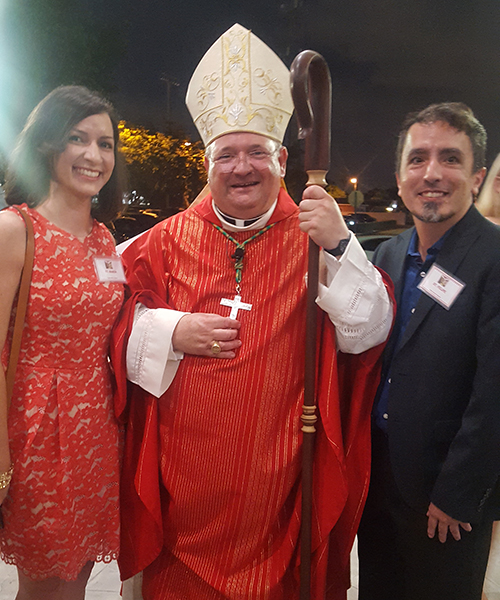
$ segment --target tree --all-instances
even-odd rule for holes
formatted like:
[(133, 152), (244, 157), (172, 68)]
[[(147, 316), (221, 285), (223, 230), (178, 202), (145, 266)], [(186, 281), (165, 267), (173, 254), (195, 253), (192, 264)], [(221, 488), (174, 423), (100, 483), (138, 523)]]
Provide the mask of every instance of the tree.
[(168, 213), (187, 206), (201, 190), (206, 181), (206, 174), (203, 165), (204, 152), (200, 142), (192, 143), (188, 140), (150, 131), (143, 127), (130, 125), (122, 121), (119, 126), (121, 146), (121, 151), (127, 161), (131, 188), (148, 201), (152, 207), (160, 208)]
[(394, 186), (386, 189), (374, 188), (365, 193), (365, 204), (372, 209), (376, 207), (384, 209), (395, 202), (398, 206), (402, 204), (398, 194), (397, 187)]
[(333, 198), (338, 199), (345, 199), (347, 196), (346, 192), (340, 188), (334, 183), (330, 183), (326, 188), (326, 190)]

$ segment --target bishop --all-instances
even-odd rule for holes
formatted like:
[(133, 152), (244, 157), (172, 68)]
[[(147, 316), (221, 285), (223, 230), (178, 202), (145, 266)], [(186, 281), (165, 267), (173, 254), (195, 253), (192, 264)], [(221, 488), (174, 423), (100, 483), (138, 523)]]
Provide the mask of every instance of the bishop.
[[(348, 585), (349, 554), (368, 482), (370, 409), (379, 367), (379, 358), (392, 323), (392, 301), (383, 275), (369, 263), (361, 247), (346, 227), (337, 203), (319, 186), (308, 187), (298, 208), (282, 186), (288, 152), (281, 142), (292, 111), (288, 68), (256, 35), (237, 24), (224, 33), (207, 52), (191, 77), (186, 102), (206, 147), (205, 162), (211, 191), (199, 204), (157, 225), (123, 251), (130, 295), (111, 343), (118, 382), (115, 410), (126, 426), (122, 491), (122, 539), (120, 567), (124, 579), (144, 569), (144, 600), (262, 600), (297, 600), (298, 546), (300, 523), (300, 418), (303, 395), (306, 280), (308, 236), (321, 246), (327, 274), (319, 286), (317, 299), (321, 328), (318, 371), (320, 424), (316, 448), (316, 487), (313, 541), (314, 598), (344, 599)], [(245, 248), (241, 288), (253, 304), (243, 304), (239, 293), (229, 301), (226, 290), (235, 288), (235, 266), (227, 234)], [(229, 317), (222, 314), (221, 304), (232, 307)]]

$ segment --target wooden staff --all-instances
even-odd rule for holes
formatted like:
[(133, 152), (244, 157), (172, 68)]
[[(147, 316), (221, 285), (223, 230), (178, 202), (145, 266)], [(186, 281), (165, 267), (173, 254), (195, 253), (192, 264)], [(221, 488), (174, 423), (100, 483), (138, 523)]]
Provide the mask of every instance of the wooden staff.
[[(331, 78), (325, 59), (319, 54), (310, 50), (304, 50), (294, 60), (291, 67), (291, 91), (299, 126), (299, 139), (305, 139), (305, 169), (308, 175), (307, 185), (319, 185), (326, 188), (327, 183), (325, 177), (330, 165)], [(311, 584), (311, 559), (312, 491), (315, 424), (317, 420), (315, 401), (317, 307), (315, 302), (318, 290), (319, 248), (310, 238), (309, 240), (305, 372), (303, 417), (301, 417), (303, 434), (301, 543), (300, 588), (300, 600), (309, 600)]]

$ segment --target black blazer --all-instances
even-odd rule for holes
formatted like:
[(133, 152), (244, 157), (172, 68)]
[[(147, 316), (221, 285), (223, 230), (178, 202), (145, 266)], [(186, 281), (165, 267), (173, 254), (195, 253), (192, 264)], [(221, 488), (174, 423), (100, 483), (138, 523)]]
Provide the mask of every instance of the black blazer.
[[(483, 517), (500, 519), (500, 229), (482, 216), (472, 207), (450, 233), (437, 257), (436, 264), (467, 284), (448, 311), (423, 292), (397, 349), (393, 335), (389, 340), (385, 356), (392, 356), (391, 382), (388, 403), (388, 435), (392, 468), (397, 485), (405, 501), (417, 511), (425, 513), (430, 501), (453, 518), (467, 522), (476, 522)], [(395, 285), (396, 300), (400, 299), (405, 258), (413, 229), (379, 246), (372, 261), (389, 274)]]

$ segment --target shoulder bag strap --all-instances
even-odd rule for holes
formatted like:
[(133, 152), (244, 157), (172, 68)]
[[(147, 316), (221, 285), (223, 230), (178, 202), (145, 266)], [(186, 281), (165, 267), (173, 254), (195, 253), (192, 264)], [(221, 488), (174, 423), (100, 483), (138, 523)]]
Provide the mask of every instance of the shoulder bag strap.
[(26, 250), (24, 263), (20, 283), (17, 304), (17, 308), (12, 339), (9, 361), (6, 373), (7, 403), (7, 409), (10, 408), (11, 399), (15, 376), (18, 359), (20, 351), (22, 335), (28, 301), (34, 258), (34, 233), (32, 220), (26, 212), (15, 206), (16, 209), (25, 221), (26, 227)]

